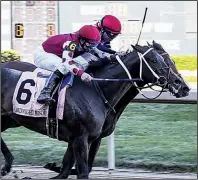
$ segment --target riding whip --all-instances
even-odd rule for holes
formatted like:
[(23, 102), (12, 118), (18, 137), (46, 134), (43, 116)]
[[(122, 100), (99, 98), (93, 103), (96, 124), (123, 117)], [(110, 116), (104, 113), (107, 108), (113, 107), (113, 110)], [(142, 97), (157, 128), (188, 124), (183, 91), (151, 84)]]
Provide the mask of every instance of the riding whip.
[(143, 20), (142, 23), (141, 29), (140, 32), (136, 45), (138, 45), (138, 44), (142, 31), (145, 20), (147, 12), (147, 9), (149, 8), (146, 7)]

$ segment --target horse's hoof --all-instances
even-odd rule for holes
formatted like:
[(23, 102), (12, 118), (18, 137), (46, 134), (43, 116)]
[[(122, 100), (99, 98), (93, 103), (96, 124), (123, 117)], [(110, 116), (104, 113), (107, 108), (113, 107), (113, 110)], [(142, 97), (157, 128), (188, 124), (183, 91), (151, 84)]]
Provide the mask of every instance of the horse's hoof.
[(1, 176), (3, 176), (7, 175), (8, 172), (4, 170), (1, 170)]
[(33, 179), (30, 177), (23, 177), (25, 178), (21, 178), (24, 179)]
[(59, 177), (60, 176), (56, 176), (49, 179), (63, 179)]
[(15, 174), (14, 177), (15, 179), (19, 179), (18, 175)]
[(47, 163), (47, 164), (43, 166), (45, 168), (50, 170), (51, 168), (56, 167), (56, 163)]
[(9, 166), (3, 165), (1, 169), (1, 176), (5, 176), (6, 175), (11, 171), (11, 167)]
[(56, 163), (50, 163), (46, 164), (44, 167), (43, 165), (44, 168), (55, 172), (60, 173), (60, 167), (57, 166)]
[(62, 175), (58, 175), (49, 179), (66, 179), (69, 178)]
[(77, 175), (77, 173), (76, 169), (72, 169), (71, 168), (70, 175)]

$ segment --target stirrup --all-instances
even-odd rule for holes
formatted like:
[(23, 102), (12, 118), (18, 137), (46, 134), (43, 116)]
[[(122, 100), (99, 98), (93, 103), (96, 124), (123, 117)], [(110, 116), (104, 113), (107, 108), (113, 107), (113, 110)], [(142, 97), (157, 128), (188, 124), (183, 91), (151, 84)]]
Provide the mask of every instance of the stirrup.
[(42, 100), (42, 103), (40, 102), (38, 103), (42, 104), (47, 105), (51, 105), (51, 104), (56, 102), (56, 100), (52, 98), (50, 99)]
[(44, 101), (46, 102), (43, 104), (47, 105), (51, 105), (51, 104), (56, 102), (55, 99), (52, 98)]
[(50, 98), (40, 99), (42, 100), (37, 99), (37, 102), (41, 104), (49, 105), (55, 102), (55, 98), (54, 100), (51, 96)]

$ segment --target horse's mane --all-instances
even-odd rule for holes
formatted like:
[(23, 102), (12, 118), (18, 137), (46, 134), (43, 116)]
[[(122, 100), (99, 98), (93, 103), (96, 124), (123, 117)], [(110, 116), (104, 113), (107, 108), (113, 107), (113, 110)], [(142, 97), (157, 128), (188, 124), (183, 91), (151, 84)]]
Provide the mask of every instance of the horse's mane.
[[(111, 71), (116, 68), (119, 65), (120, 66), (119, 62), (116, 60), (112, 63), (108, 63), (100, 66), (96, 68), (88, 68), (87, 71), (90, 72), (95, 75), (95, 74), (99, 75), (101, 74), (105, 76), (106, 77), (108, 77), (109, 73), (109, 72), (113, 72)], [(131, 51), (129, 52), (128, 52), (124, 55), (123, 56), (119, 56), (123, 63), (126, 59), (130, 58), (132, 61), (134, 58), (134, 61), (137, 56), (136, 52), (135, 51)], [(100, 61), (100, 58), (99, 59)]]

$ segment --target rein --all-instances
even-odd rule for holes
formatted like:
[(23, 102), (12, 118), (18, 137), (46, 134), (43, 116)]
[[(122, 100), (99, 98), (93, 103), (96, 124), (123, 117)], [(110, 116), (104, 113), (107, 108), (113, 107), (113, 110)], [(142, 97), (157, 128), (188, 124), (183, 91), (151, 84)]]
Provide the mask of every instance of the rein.
[(114, 108), (114, 107), (111, 106), (111, 105), (104, 95), (101, 89), (96, 81), (93, 81), (93, 83), (97, 91), (98, 91), (102, 98), (105, 104), (106, 104), (112, 109), (115, 114), (116, 112)]
[[(92, 79), (94, 83), (95, 86), (100, 93), (102, 97), (106, 104), (108, 104), (111, 109), (115, 112), (115, 110), (108, 102), (104, 96), (100, 88), (96, 82), (95, 81), (113, 82), (128, 82), (135, 86), (140, 94), (145, 98), (151, 100), (153, 100), (159, 97), (162, 93), (163, 92), (167, 92), (166, 85), (167, 87), (170, 71), (170, 67), (166, 67), (169, 68), (169, 73), (167, 78), (159, 76), (156, 74), (155, 70), (153, 70), (147, 62), (145, 58), (144, 57), (146, 54), (152, 50), (153, 50), (153, 48), (149, 48), (144, 54), (142, 54), (138, 52), (137, 51), (140, 62), (140, 66), (139, 77), (141, 78), (132, 78), (127, 68), (124, 64), (119, 57), (120, 56), (116, 56), (116, 58), (119, 63), (123, 68), (127, 74), (129, 78), (127, 79), (110, 79), (94, 78)], [(158, 80), (150, 85), (148, 83), (147, 86), (143, 87), (140, 88), (137, 84), (136, 82), (139, 81), (143, 81), (142, 76), (143, 62), (144, 62), (153, 75), (153, 76)], [(149, 88), (155, 91), (160, 92), (157, 96), (153, 98), (148, 98), (150, 97), (145, 96), (141, 90), (148, 88)], [(159, 79), (161, 78), (165, 78), (166, 83), (161, 86), (159, 84)], [(160, 91), (153, 89), (153, 86), (158, 86), (162, 88)], [(159, 55), (162, 55), (160, 56), (166, 55), (169, 53), (164, 53)]]
[(139, 78), (125, 79), (108, 79), (96, 78), (91, 79), (94, 81), (98, 81), (111, 82), (130, 82), (131, 83), (133, 81), (143, 81), (143, 80)]

